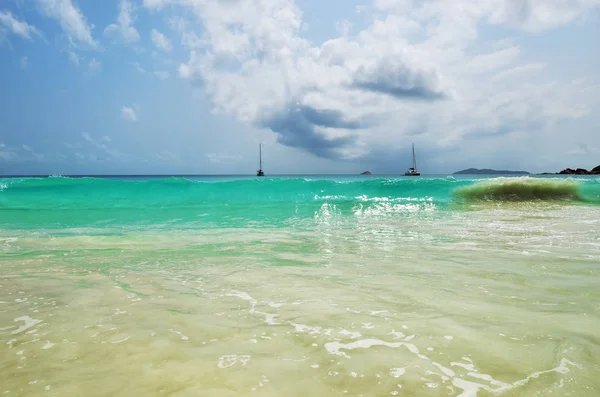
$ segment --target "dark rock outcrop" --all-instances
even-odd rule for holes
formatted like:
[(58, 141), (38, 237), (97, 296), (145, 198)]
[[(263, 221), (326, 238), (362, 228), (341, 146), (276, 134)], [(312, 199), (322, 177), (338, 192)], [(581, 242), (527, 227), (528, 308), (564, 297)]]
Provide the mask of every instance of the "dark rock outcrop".
[[(590, 172), (586, 169), (580, 168), (575, 169), (567, 168), (555, 174), (568, 175), (600, 175), (600, 165), (593, 168)], [(545, 173), (543, 174), (547, 174), (549, 173)]]
[(559, 172), (558, 174), (569, 175), (593, 175), (600, 174), (600, 166), (598, 166), (589, 171), (587, 170), (582, 168), (578, 168), (574, 170), (570, 168), (567, 168)]
[(365, 171), (360, 174), (361, 175), (371, 175), (373, 174), (369, 171)]

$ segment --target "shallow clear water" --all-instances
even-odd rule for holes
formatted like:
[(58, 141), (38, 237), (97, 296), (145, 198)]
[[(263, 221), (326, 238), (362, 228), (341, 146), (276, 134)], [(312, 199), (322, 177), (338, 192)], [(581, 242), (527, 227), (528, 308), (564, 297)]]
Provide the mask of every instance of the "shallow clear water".
[(562, 179), (552, 178), (447, 178), (391, 179), (333, 177), (244, 179), (226, 178), (119, 180), (115, 179), (0, 179), (0, 392), (12, 396), (306, 396), (387, 396), (600, 396), (600, 210), (600, 180), (596, 178)]

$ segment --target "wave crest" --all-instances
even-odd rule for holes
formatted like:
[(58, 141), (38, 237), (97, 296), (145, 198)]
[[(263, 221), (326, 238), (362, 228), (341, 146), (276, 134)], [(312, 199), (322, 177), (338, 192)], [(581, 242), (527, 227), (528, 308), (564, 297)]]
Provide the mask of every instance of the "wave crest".
[(512, 202), (527, 201), (583, 201), (579, 184), (572, 180), (565, 180), (547, 179), (524, 177), (516, 178), (497, 178), (481, 181), (473, 185), (458, 188), (454, 192), (455, 197), (460, 200), (469, 201), (495, 201), (504, 202), (508, 201)]

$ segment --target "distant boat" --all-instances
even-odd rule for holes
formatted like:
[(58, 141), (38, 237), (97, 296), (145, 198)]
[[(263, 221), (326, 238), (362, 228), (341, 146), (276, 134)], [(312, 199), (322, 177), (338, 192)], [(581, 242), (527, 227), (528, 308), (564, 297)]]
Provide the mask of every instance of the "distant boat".
[(407, 176), (420, 176), (420, 174), (417, 169), (415, 153), (414, 146), (414, 142), (412, 145), (412, 152), (413, 166), (406, 171), (404, 175)]
[(259, 169), (257, 172), (257, 176), (264, 176), (264, 173), (262, 169), (262, 144), (259, 144)]

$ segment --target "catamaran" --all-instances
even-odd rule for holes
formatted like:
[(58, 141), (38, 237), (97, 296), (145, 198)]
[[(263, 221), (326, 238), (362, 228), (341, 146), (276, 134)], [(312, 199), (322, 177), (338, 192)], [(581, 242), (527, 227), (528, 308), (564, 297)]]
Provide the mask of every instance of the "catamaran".
[(407, 176), (420, 176), (420, 174), (417, 169), (415, 153), (414, 146), (414, 142), (412, 145), (412, 152), (413, 166), (406, 171), (404, 175)]
[(264, 176), (264, 173), (262, 169), (262, 144), (259, 144), (259, 169), (257, 172), (257, 176)]

